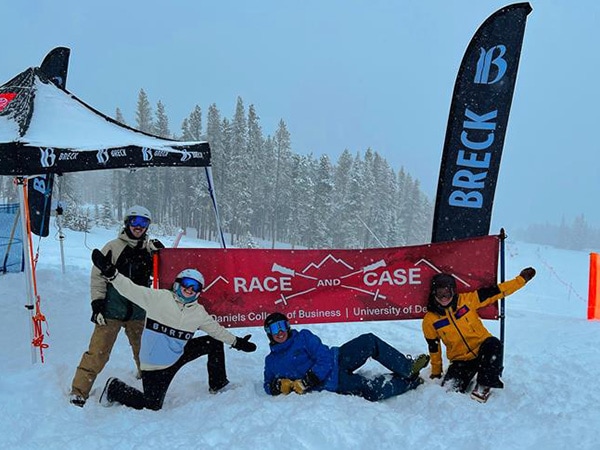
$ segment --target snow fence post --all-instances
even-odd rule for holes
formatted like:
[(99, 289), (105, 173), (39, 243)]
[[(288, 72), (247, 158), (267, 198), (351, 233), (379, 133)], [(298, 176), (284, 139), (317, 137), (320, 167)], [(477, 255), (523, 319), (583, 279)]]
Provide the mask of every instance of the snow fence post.
[(588, 314), (587, 316), (588, 320), (596, 320), (600, 319), (600, 285), (598, 281), (600, 267), (599, 262), (600, 254), (596, 253), (590, 253), (589, 287), (588, 292)]

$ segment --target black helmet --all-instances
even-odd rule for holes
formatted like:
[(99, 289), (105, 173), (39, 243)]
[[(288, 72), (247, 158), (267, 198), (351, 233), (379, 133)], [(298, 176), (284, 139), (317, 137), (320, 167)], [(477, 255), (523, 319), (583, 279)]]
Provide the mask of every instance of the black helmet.
[(281, 321), (285, 322), (285, 330), (289, 333), (291, 329), (287, 316), (282, 313), (276, 312), (268, 315), (264, 322), (264, 329), (268, 337), (271, 344), (277, 343), (273, 339), (273, 335), (271, 331), (271, 325)]
[(436, 289), (441, 288), (449, 287), (454, 291), (456, 291), (456, 280), (452, 275), (444, 273), (440, 273), (433, 276), (431, 280), (431, 292), (434, 292)]

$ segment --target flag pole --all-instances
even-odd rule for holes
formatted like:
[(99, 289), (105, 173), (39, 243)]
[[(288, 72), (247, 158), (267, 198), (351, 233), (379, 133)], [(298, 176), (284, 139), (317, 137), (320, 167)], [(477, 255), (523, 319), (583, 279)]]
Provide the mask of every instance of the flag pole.
[[(502, 344), (501, 357), (501, 367), (503, 367), (504, 354), (505, 332), (505, 299), (503, 296), (500, 300), (500, 340)], [(506, 236), (504, 228), (501, 228), (499, 238), (500, 236), (500, 282), (505, 282), (505, 242)]]

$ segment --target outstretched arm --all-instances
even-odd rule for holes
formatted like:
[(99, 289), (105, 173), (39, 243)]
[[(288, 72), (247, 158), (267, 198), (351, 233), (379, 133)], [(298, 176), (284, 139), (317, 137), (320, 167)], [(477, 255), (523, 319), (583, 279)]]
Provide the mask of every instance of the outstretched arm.
[(512, 294), (523, 287), (535, 276), (536, 272), (534, 268), (529, 267), (522, 270), (518, 276), (511, 280), (501, 283), (496, 286), (478, 289), (476, 292), (479, 302), (478, 309), (486, 306)]

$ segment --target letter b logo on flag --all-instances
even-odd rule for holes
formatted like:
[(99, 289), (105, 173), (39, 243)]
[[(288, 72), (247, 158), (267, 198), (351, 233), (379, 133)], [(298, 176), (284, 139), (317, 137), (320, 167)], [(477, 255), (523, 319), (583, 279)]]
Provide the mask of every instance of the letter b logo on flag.
[[(476, 72), (474, 82), (477, 84), (493, 84), (501, 80), (507, 69), (507, 62), (503, 57), (506, 52), (506, 47), (503, 45), (497, 45), (487, 51), (483, 48), (480, 48), (480, 55), (478, 59)], [(493, 80), (489, 81), (491, 66), (495, 66), (497, 70), (496, 76)]]

